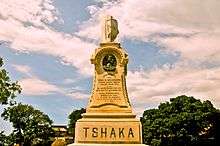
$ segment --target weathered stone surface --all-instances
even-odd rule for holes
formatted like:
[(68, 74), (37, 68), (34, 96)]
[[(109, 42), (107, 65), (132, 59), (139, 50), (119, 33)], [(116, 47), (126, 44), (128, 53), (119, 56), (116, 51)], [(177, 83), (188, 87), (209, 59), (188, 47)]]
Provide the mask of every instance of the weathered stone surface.
[(102, 28), (102, 41), (103, 43), (112, 42), (114, 41), (118, 34), (119, 33), (117, 20), (116, 20), (111, 16), (106, 16), (103, 21)]
[[(95, 66), (95, 77), (93, 82), (93, 86), (92, 95), (91, 95), (89, 104), (87, 110), (89, 112), (115, 112), (119, 113), (128, 112), (132, 113), (131, 108), (127, 93), (127, 91), (125, 83), (125, 78), (127, 71), (128, 56), (118, 43), (109, 43), (105, 44), (101, 44), (100, 48), (96, 49), (95, 53), (92, 56), (91, 61)], [(108, 56), (113, 56), (113, 61), (109, 60), (109, 62), (105, 60)], [(105, 64), (107, 64), (107, 67), (105, 67)], [(108, 68), (109, 65), (109, 70)]]
[(71, 144), (67, 146), (113, 146), (111, 145), (116, 146), (147, 146), (143, 144), (83, 144), (73, 143), (75, 144)]
[[(100, 44), (100, 47), (96, 49), (94, 53), (91, 58), (91, 62), (95, 67), (95, 74), (93, 82), (93, 87), (90, 99), (85, 114), (83, 114), (83, 118), (76, 122), (75, 133), (75, 144), (69, 146), (107, 146), (111, 145), (118, 146), (124, 146), (126, 143), (126, 146), (142, 146), (142, 142), (141, 123), (132, 112), (131, 104), (130, 104), (127, 92), (126, 83), (127, 66), (128, 60), (128, 56), (124, 49), (120, 47), (120, 43), (113, 43), (114, 37), (110, 36), (109, 41)], [(110, 29), (108, 33), (113, 33)], [(114, 34), (117, 36), (117, 33)]]
[(91, 63), (95, 65), (95, 77), (94, 77), (92, 94), (86, 112), (81, 120), (77, 121), (76, 125), (75, 134), (75, 143), (88, 143), (117, 144), (141, 144), (142, 142), (141, 125), (140, 121), (136, 119), (134, 114), (132, 112), (131, 105), (129, 101), (126, 86), (126, 78), (127, 70), (128, 56), (124, 50), (118, 43), (104, 43), (100, 45), (100, 48), (96, 49), (91, 59)]
[(140, 130), (141, 132), (141, 126), (139, 121), (134, 119), (133, 120), (129, 119), (92, 119), (90, 120), (80, 120), (78, 121), (76, 126), (79, 127), (75, 132), (76, 136), (75, 141), (77, 143), (134, 143), (141, 143), (142, 140)]

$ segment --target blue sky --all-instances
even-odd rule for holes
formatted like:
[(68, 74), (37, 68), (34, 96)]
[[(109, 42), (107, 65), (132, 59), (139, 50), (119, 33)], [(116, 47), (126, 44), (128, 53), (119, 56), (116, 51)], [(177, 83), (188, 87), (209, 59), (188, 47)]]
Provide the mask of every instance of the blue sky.
[[(161, 102), (169, 100), (169, 98), (184, 94), (194, 96), (202, 100), (211, 100), (215, 107), (220, 108), (220, 81), (220, 13), (218, 8), (220, 2), (209, 0), (205, 1), (195, 0), (179, 0), (175, 1), (171, 0), (139, 0), (135, 1), (131, 0), (112, 1), (104, 0), (33, 0), (35, 1), (26, 0), (18, 1), (2, 0), (0, 3), (0, 43), (0, 56), (4, 59), (5, 67), (8, 71), (12, 79), (19, 81), (23, 89), (22, 94), (18, 96), (17, 100), (23, 103), (30, 104), (49, 115), (55, 124), (66, 124), (68, 114), (73, 110), (86, 106), (92, 89), (93, 67), (89, 62), (90, 56), (94, 50), (99, 45), (101, 28), (100, 24), (102, 17), (108, 14), (112, 15), (118, 20), (120, 33), (117, 39), (129, 55), (127, 83), (129, 95), (136, 113), (140, 115), (145, 109), (154, 108)], [(0, 130), (7, 130), (11, 127), (1, 119), (1, 123)]]

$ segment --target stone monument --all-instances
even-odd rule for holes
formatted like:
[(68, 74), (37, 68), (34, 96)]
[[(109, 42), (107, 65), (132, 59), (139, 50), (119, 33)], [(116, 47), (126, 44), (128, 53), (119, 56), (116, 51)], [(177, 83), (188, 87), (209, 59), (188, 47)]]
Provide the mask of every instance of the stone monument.
[(114, 42), (119, 32), (118, 27), (117, 21), (111, 16), (107, 16), (104, 20), (102, 30), (102, 43), (100, 43), (100, 47), (96, 49), (94, 53), (91, 58), (91, 62), (95, 67), (95, 74), (93, 82), (93, 87), (90, 99), (85, 114), (83, 114), (83, 118), (76, 122), (75, 131), (75, 143), (69, 146), (94, 146), (98, 145), (102, 146), (109, 145), (113, 145), (117, 146), (122, 145), (143, 146), (142, 141), (142, 130), (140, 121), (136, 119), (136, 115), (132, 113), (132, 109), (129, 100), (127, 92), (126, 83), (127, 66), (128, 60), (128, 56), (124, 49), (120, 47), (120, 43)]

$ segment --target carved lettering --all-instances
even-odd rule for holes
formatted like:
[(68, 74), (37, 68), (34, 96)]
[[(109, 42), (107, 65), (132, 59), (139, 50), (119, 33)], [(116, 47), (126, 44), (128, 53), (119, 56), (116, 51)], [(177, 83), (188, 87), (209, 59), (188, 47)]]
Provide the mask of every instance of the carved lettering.
[(92, 132), (92, 137), (98, 137), (98, 128), (93, 128), (92, 130), (93, 134)]
[(134, 130), (135, 129), (129, 128), (124, 128), (120, 127), (116, 128), (112, 127), (111, 128), (103, 127), (98, 128), (96, 127), (91, 128), (87, 127), (83, 127), (84, 135), (85, 138), (93, 137), (94, 138), (98, 138), (96, 137), (103, 138), (122, 138), (120, 139), (129, 138), (133, 138), (135, 137)]
[(123, 96), (122, 81), (121, 79), (115, 79), (109, 78), (111, 79), (98, 79), (98, 85), (95, 92), (96, 92), (97, 95), (98, 93), (97, 100), (101, 101), (100, 100), (104, 101), (102, 102), (113, 103), (121, 103), (122, 101), (121, 96)]
[(87, 134), (87, 130), (90, 128), (87, 127), (82, 128), (85, 130), (85, 136), (87, 139), (88, 132)]
[(132, 136), (133, 138), (134, 136), (134, 132), (133, 134), (132, 128), (129, 128), (128, 137)]
[(112, 128), (110, 136), (112, 139), (112, 136), (116, 137), (115, 129), (113, 128)]
[(122, 138), (126, 137), (124, 135), (124, 128), (119, 128), (119, 138), (124, 137)]
[[(102, 137), (107, 137), (107, 128), (101, 128), (101, 137)], [(104, 135), (105, 136), (103, 136), (103, 135)]]

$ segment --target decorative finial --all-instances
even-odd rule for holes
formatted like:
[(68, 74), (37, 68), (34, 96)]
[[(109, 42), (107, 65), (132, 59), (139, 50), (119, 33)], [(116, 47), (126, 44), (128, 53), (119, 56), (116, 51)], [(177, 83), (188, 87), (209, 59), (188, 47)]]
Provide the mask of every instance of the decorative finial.
[(116, 38), (118, 34), (119, 33), (117, 20), (112, 17), (114, 16), (111, 16), (107, 15), (104, 19), (102, 29), (102, 43), (113, 42)]

